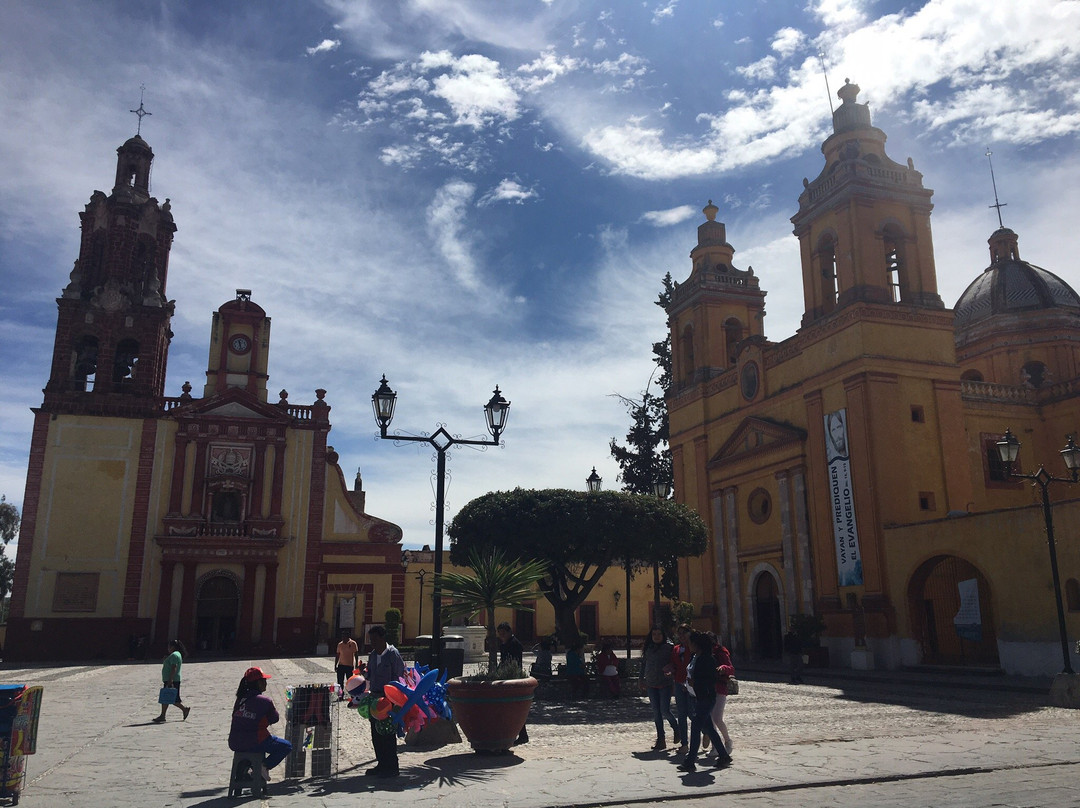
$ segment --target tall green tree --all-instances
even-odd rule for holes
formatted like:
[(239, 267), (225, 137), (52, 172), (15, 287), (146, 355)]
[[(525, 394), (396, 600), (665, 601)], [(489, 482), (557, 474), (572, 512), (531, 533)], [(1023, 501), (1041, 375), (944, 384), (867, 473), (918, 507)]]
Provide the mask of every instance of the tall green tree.
[(495, 613), (496, 608), (510, 608), (532, 611), (528, 603), (535, 599), (537, 582), (548, 574), (547, 565), (537, 561), (522, 562), (510, 559), (501, 547), (479, 548), (475, 547), (466, 552), (465, 565), (473, 571), (473, 576), (456, 573), (444, 573), (437, 577), (436, 586), (440, 588), (443, 596), (452, 598), (453, 602), (442, 607), (442, 614), (447, 617), (474, 615), (482, 609), (486, 611), (489, 660), (489, 671), (495, 670), (497, 663), (497, 651)]
[[(625, 492), (652, 495), (656, 483), (666, 484), (670, 490), (673, 485), (673, 472), (669, 445), (669, 425), (665, 394), (671, 384), (671, 341), (669, 333), (662, 341), (654, 343), (652, 348), (656, 367), (639, 399), (617, 395), (627, 408), (631, 423), (624, 446), (613, 437), (610, 442), (610, 451), (620, 468), (619, 480)], [(674, 599), (679, 595), (677, 557), (673, 555), (657, 561), (662, 569), (660, 595)], [(668, 272), (662, 280), (662, 289), (655, 303), (666, 311), (675, 288), (671, 276)], [(652, 393), (654, 378), (659, 389), (658, 393)]]
[(672, 501), (617, 492), (586, 493), (561, 489), (535, 490), (519, 488), (508, 492), (493, 492), (472, 500), (457, 513), (449, 528), (452, 562), (467, 565), (470, 552), (497, 547), (503, 549), (509, 558), (546, 563), (546, 574), (538, 582), (539, 589), (553, 606), (559, 640), (566, 645), (579, 637), (575, 612), (610, 566), (630, 559), (632, 565), (648, 565), (671, 556), (699, 556), (706, 548), (706, 527), (696, 512)]
[[(17, 508), (6, 501), (6, 496), (0, 495), (0, 539), (4, 548), (16, 537), (20, 523), (20, 515)], [(0, 600), (5, 598), (11, 593), (14, 571), (14, 562), (4, 551), (0, 556)]]

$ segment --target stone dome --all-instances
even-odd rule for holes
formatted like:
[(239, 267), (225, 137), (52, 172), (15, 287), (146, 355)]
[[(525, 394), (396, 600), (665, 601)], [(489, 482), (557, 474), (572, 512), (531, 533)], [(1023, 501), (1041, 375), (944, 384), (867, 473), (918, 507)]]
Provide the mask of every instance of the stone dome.
[(1057, 310), (1080, 316), (1080, 297), (1064, 280), (1050, 272), (1020, 259), (1017, 244), (1018, 238), (1015, 231), (1002, 227), (990, 237), (991, 265), (968, 286), (955, 305), (955, 327), (958, 333), (972, 328), (1000, 315), (1013, 315), (1027, 312)]

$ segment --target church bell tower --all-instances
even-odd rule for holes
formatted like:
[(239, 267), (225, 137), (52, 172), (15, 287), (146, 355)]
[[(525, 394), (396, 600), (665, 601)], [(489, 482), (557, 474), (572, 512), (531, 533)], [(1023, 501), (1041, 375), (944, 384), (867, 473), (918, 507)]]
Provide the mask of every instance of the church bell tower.
[(68, 282), (57, 302), (59, 310), (50, 377), (45, 390), (43, 410), (53, 413), (146, 417), (159, 413), (164, 389), (173, 302), (166, 299), (168, 261), (175, 228), (168, 198), (163, 205), (150, 195), (149, 187), (153, 150), (138, 134), (119, 147), (114, 188), (108, 196), (96, 190), (81, 215), (81, 248)]

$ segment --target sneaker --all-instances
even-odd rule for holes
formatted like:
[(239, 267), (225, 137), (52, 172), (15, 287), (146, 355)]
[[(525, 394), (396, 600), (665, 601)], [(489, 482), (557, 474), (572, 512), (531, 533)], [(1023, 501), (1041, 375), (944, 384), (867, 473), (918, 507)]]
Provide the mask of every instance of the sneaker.
[(718, 769), (724, 769), (732, 765), (732, 758), (729, 756), (725, 756), (725, 757), (717, 759), (714, 764), (714, 767)]
[(692, 761), (687, 761), (677, 766), (678, 770), (690, 773), (696, 772), (697, 770), (696, 764)]
[(662, 750), (666, 749), (666, 740), (662, 738), (658, 738), (651, 749), (656, 750)]
[(166, 719), (164, 716), (159, 716), (152, 719), (153, 723), (162, 724), (160, 723), (165, 723)]

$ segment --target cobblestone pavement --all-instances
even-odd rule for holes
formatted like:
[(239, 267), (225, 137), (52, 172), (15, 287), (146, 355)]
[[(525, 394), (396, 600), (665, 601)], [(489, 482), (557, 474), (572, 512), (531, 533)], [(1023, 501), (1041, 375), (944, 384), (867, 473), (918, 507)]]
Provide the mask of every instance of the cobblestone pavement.
[[(923, 805), (927, 806), (1080, 805), (1080, 712), (1048, 707), (1043, 692), (972, 686), (972, 682), (945, 684), (912, 674), (900, 683), (879, 678), (810, 677), (808, 686), (790, 686), (769, 675), (743, 672), (743, 693), (728, 700), (727, 722), (735, 742), (735, 766), (722, 772), (706, 768), (690, 776), (677, 771), (672, 752), (651, 752), (654, 732), (646, 698), (631, 694), (616, 701), (540, 699), (529, 716), (530, 743), (499, 757), (474, 755), (465, 743), (427, 752), (401, 749), (402, 778), (374, 784), (361, 773), (372, 761), (367, 724), (351, 711), (336, 707), (336, 778), (273, 781), (269, 804), (279, 808), (357, 805), (357, 798), (426, 806), (608, 806), (711, 799), (723, 793), (725, 805), (785, 808), (797, 805)], [(251, 663), (273, 674), (269, 692), (282, 709), (285, 686), (332, 680), (330, 658), (189, 662), (184, 667), (183, 700), (194, 708), (185, 723), (172, 708), (166, 725), (152, 725), (160, 670), (158, 663), (1, 670), (2, 681), (45, 685), (38, 754), (29, 757), (21, 805), (53, 808), (139, 805), (214, 808), (237, 804), (225, 798), (230, 756), (225, 744), (233, 696), (241, 673)]]

